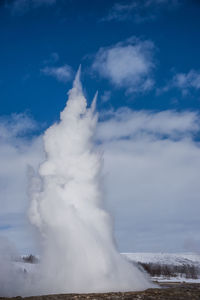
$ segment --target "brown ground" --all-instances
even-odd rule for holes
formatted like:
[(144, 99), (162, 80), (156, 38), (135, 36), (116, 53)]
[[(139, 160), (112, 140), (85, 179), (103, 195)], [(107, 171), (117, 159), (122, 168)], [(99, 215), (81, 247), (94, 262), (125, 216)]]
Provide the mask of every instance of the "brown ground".
[[(57, 295), (37, 296), (24, 298), (20, 297), (10, 298), (8, 300), (18, 300), (22, 299), (27, 300), (74, 300), (86, 299), (91, 300), (107, 299), (134, 300), (138, 299), (143, 300), (196, 300), (200, 300), (200, 284), (188, 284), (184, 283), (176, 284), (170, 283), (168, 284), (160, 284), (161, 288), (148, 289), (148, 290), (141, 292), (112, 293), (90, 294), (61, 294)], [(5, 298), (0, 297), (0, 300), (4, 300), (9, 298)]]

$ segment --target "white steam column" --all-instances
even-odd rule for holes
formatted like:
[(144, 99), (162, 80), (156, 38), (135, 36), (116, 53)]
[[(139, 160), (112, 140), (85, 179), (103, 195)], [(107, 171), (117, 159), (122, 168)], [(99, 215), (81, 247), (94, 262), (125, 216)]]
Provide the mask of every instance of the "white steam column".
[(152, 286), (144, 274), (119, 254), (115, 246), (111, 221), (109, 216), (102, 206), (102, 196), (100, 182), (102, 159), (95, 149), (93, 138), (97, 122), (97, 116), (94, 112), (96, 98), (91, 107), (87, 109), (87, 103), (82, 91), (80, 80), (80, 69), (77, 74), (72, 88), (69, 92), (69, 97), (65, 109), (61, 112), (60, 121), (47, 129), (44, 135), (44, 146), (46, 154), (46, 159), (39, 168), (40, 189), (33, 193), (30, 214), (31, 222), (39, 228), (43, 241), (43, 252), (40, 270), (40, 284), (39, 293), (71, 293), (119, 291), (142, 290)]

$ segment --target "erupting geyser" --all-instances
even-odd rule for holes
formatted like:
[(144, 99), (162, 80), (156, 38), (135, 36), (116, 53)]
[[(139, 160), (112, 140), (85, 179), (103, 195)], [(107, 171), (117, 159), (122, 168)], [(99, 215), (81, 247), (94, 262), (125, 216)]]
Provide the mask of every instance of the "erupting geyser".
[(120, 255), (117, 250), (114, 241), (111, 221), (109, 216), (102, 206), (102, 196), (100, 183), (101, 169), (101, 157), (95, 149), (93, 138), (98, 116), (94, 113), (96, 97), (93, 101), (91, 107), (87, 109), (87, 103), (82, 91), (80, 80), (80, 69), (77, 74), (72, 88), (69, 92), (69, 97), (65, 109), (61, 112), (60, 121), (47, 129), (44, 135), (44, 147), (46, 154), (46, 159), (39, 168), (38, 187), (32, 194), (32, 202), (30, 212), (31, 222), (39, 228), (43, 241), (43, 250), (39, 272), (39, 282), (37, 293), (44, 294), (48, 293), (89, 292), (122, 291), (147, 289), (151, 285), (144, 274)]

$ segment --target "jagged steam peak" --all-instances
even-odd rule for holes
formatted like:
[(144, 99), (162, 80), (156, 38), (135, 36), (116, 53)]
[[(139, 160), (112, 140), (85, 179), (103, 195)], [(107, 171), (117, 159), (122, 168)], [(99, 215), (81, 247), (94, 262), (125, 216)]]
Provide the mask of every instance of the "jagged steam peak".
[(82, 86), (80, 78), (81, 74), (81, 65), (80, 65), (75, 77), (75, 80), (74, 80), (72, 89), (68, 91), (68, 99), (67, 104), (65, 108), (61, 113), (61, 120), (68, 119), (82, 115), (86, 113), (87, 107), (87, 103), (86, 98), (85, 98), (83, 93)]
[(73, 89), (82, 93), (82, 86), (80, 78), (81, 76), (81, 66), (80, 64), (74, 80), (73, 85)]
[(93, 113), (94, 113), (94, 112), (96, 108), (96, 104), (98, 95), (98, 91), (96, 92), (91, 105), (91, 109)]

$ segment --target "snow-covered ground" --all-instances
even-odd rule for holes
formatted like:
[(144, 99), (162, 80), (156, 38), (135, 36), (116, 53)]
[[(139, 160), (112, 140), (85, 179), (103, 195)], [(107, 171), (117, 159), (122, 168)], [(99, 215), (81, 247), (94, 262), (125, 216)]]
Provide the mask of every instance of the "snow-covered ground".
[[(177, 266), (188, 265), (200, 268), (200, 254), (190, 253), (121, 253), (126, 257), (130, 260), (130, 261), (138, 263), (155, 263), (161, 265), (170, 265)], [(181, 282), (196, 283), (200, 283), (200, 276), (198, 279), (186, 278), (181, 274), (180, 274), (175, 277), (166, 277), (162, 276), (158, 277), (152, 277), (153, 280), (161, 282)]]
[(181, 265), (186, 264), (200, 266), (200, 254), (190, 253), (121, 253), (124, 255), (130, 260), (134, 262), (149, 263), (155, 263), (173, 265)]
[(164, 282), (168, 283), (166, 282), (180, 283), (184, 282), (189, 283), (200, 283), (200, 278), (196, 279), (186, 278), (178, 276), (176, 277), (168, 277), (170, 278), (162, 277), (152, 277), (153, 282), (154, 281), (161, 282), (165, 283)]

